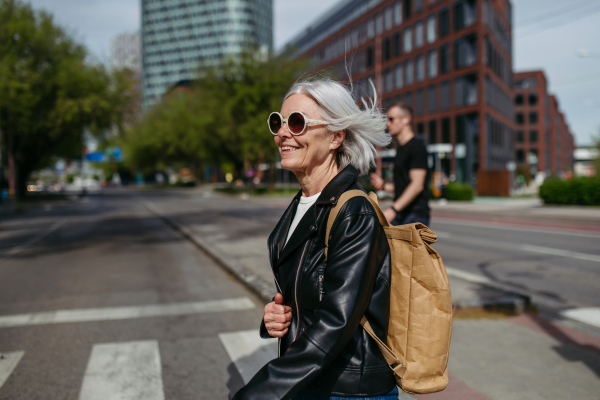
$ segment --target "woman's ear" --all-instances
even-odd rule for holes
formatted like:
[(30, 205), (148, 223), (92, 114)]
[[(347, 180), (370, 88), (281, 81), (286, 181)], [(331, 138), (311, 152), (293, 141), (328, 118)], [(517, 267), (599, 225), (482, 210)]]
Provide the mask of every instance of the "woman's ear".
[(331, 150), (335, 150), (339, 148), (344, 140), (346, 135), (346, 130), (341, 130), (343, 131), (332, 132), (332, 138), (331, 142), (330, 147)]

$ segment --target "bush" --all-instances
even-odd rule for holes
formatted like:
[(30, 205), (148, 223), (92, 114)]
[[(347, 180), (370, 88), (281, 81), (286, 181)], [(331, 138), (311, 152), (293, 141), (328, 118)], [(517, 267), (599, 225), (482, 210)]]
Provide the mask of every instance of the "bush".
[(539, 195), (545, 204), (570, 205), (579, 205), (600, 206), (600, 177), (581, 177), (568, 180), (563, 180), (555, 178), (548, 179), (540, 186)]
[(462, 184), (451, 182), (446, 186), (445, 195), (446, 193), (446, 199), (450, 201), (472, 201), (474, 197), (474, 191), (472, 187), (468, 184)]

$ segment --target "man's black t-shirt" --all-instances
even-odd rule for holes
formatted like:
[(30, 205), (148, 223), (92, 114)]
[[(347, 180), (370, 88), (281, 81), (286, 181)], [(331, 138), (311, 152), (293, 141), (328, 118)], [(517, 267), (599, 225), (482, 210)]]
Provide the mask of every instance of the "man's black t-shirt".
[[(427, 151), (423, 143), (414, 137), (403, 145), (398, 144), (396, 148), (397, 153), (394, 162), (394, 171), (395, 201), (400, 197), (410, 182), (409, 171), (412, 169), (421, 169), (428, 170), (428, 156)], [(416, 215), (429, 217), (430, 211), (428, 204), (428, 179), (426, 178), (423, 191), (405, 208), (401, 211), (402, 217), (414, 212)]]

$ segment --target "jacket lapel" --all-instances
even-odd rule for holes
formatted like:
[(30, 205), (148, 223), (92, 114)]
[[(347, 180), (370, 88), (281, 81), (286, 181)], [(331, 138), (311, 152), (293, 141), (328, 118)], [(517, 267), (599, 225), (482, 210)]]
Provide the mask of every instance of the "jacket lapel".
[(355, 182), (358, 175), (358, 170), (354, 167), (350, 165), (338, 173), (324, 189), (314, 205), (308, 210), (299, 223), (286, 246), (285, 241), (302, 192), (298, 193), (280, 220), (269, 239), (269, 246), (273, 271), (276, 272), (279, 265), (310, 237), (317, 229), (321, 212), (328, 206), (335, 206), (339, 197), (349, 186)]
[(281, 251), (283, 250), (288, 232), (300, 198), (301, 192), (299, 192), (294, 198), (284, 213), (268, 239), (268, 244), (270, 260), (271, 265), (274, 271), (280, 257)]
[[(304, 244), (308, 237), (316, 231), (316, 206), (312, 205), (307, 211), (298, 224), (280, 255), (276, 265), (278, 265), (290, 255), (295, 249)], [(285, 235), (287, 237), (287, 230)], [(285, 242), (285, 236), (284, 238), (284, 244)]]

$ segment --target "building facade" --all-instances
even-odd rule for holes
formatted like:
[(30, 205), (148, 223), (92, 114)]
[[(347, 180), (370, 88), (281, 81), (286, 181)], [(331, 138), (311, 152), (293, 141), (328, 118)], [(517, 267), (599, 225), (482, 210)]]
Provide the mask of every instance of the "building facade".
[(290, 49), (309, 57), (315, 69), (335, 68), (342, 79), (347, 78), (347, 65), (357, 98), (372, 96), (369, 80), (374, 81), (384, 109), (395, 103), (402, 102), (411, 105), (415, 113), (414, 124), (415, 131), (428, 145), (429, 150), (437, 156), (442, 170), (449, 176), (460, 182), (476, 183), (478, 173), (482, 171), (505, 170), (514, 162), (514, 110), (512, 98), (512, 7), (508, 0), (344, 0), (314, 24), (289, 43)]
[(193, 79), (201, 68), (217, 67), (228, 56), (238, 54), (251, 46), (259, 46), (265, 53), (273, 50), (273, 0), (142, 0), (142, 106), (145, 111), (158, 101), (166, 91), (178, 82)]
[(564, 176), (572, 172), (573, 165), (574, 139), (564, 115), (560, 110), (558, 101), (555, 96), (548, 93), (547, 86), (547, 80), (543, 71), (532, 71), (515, 73), (515, 91), (514, 95), (516, 134), (515, 143), (516, 161), (518, 165), (528, 166), (533, 175), (541, 174), (539, 179), (553, 175)]

